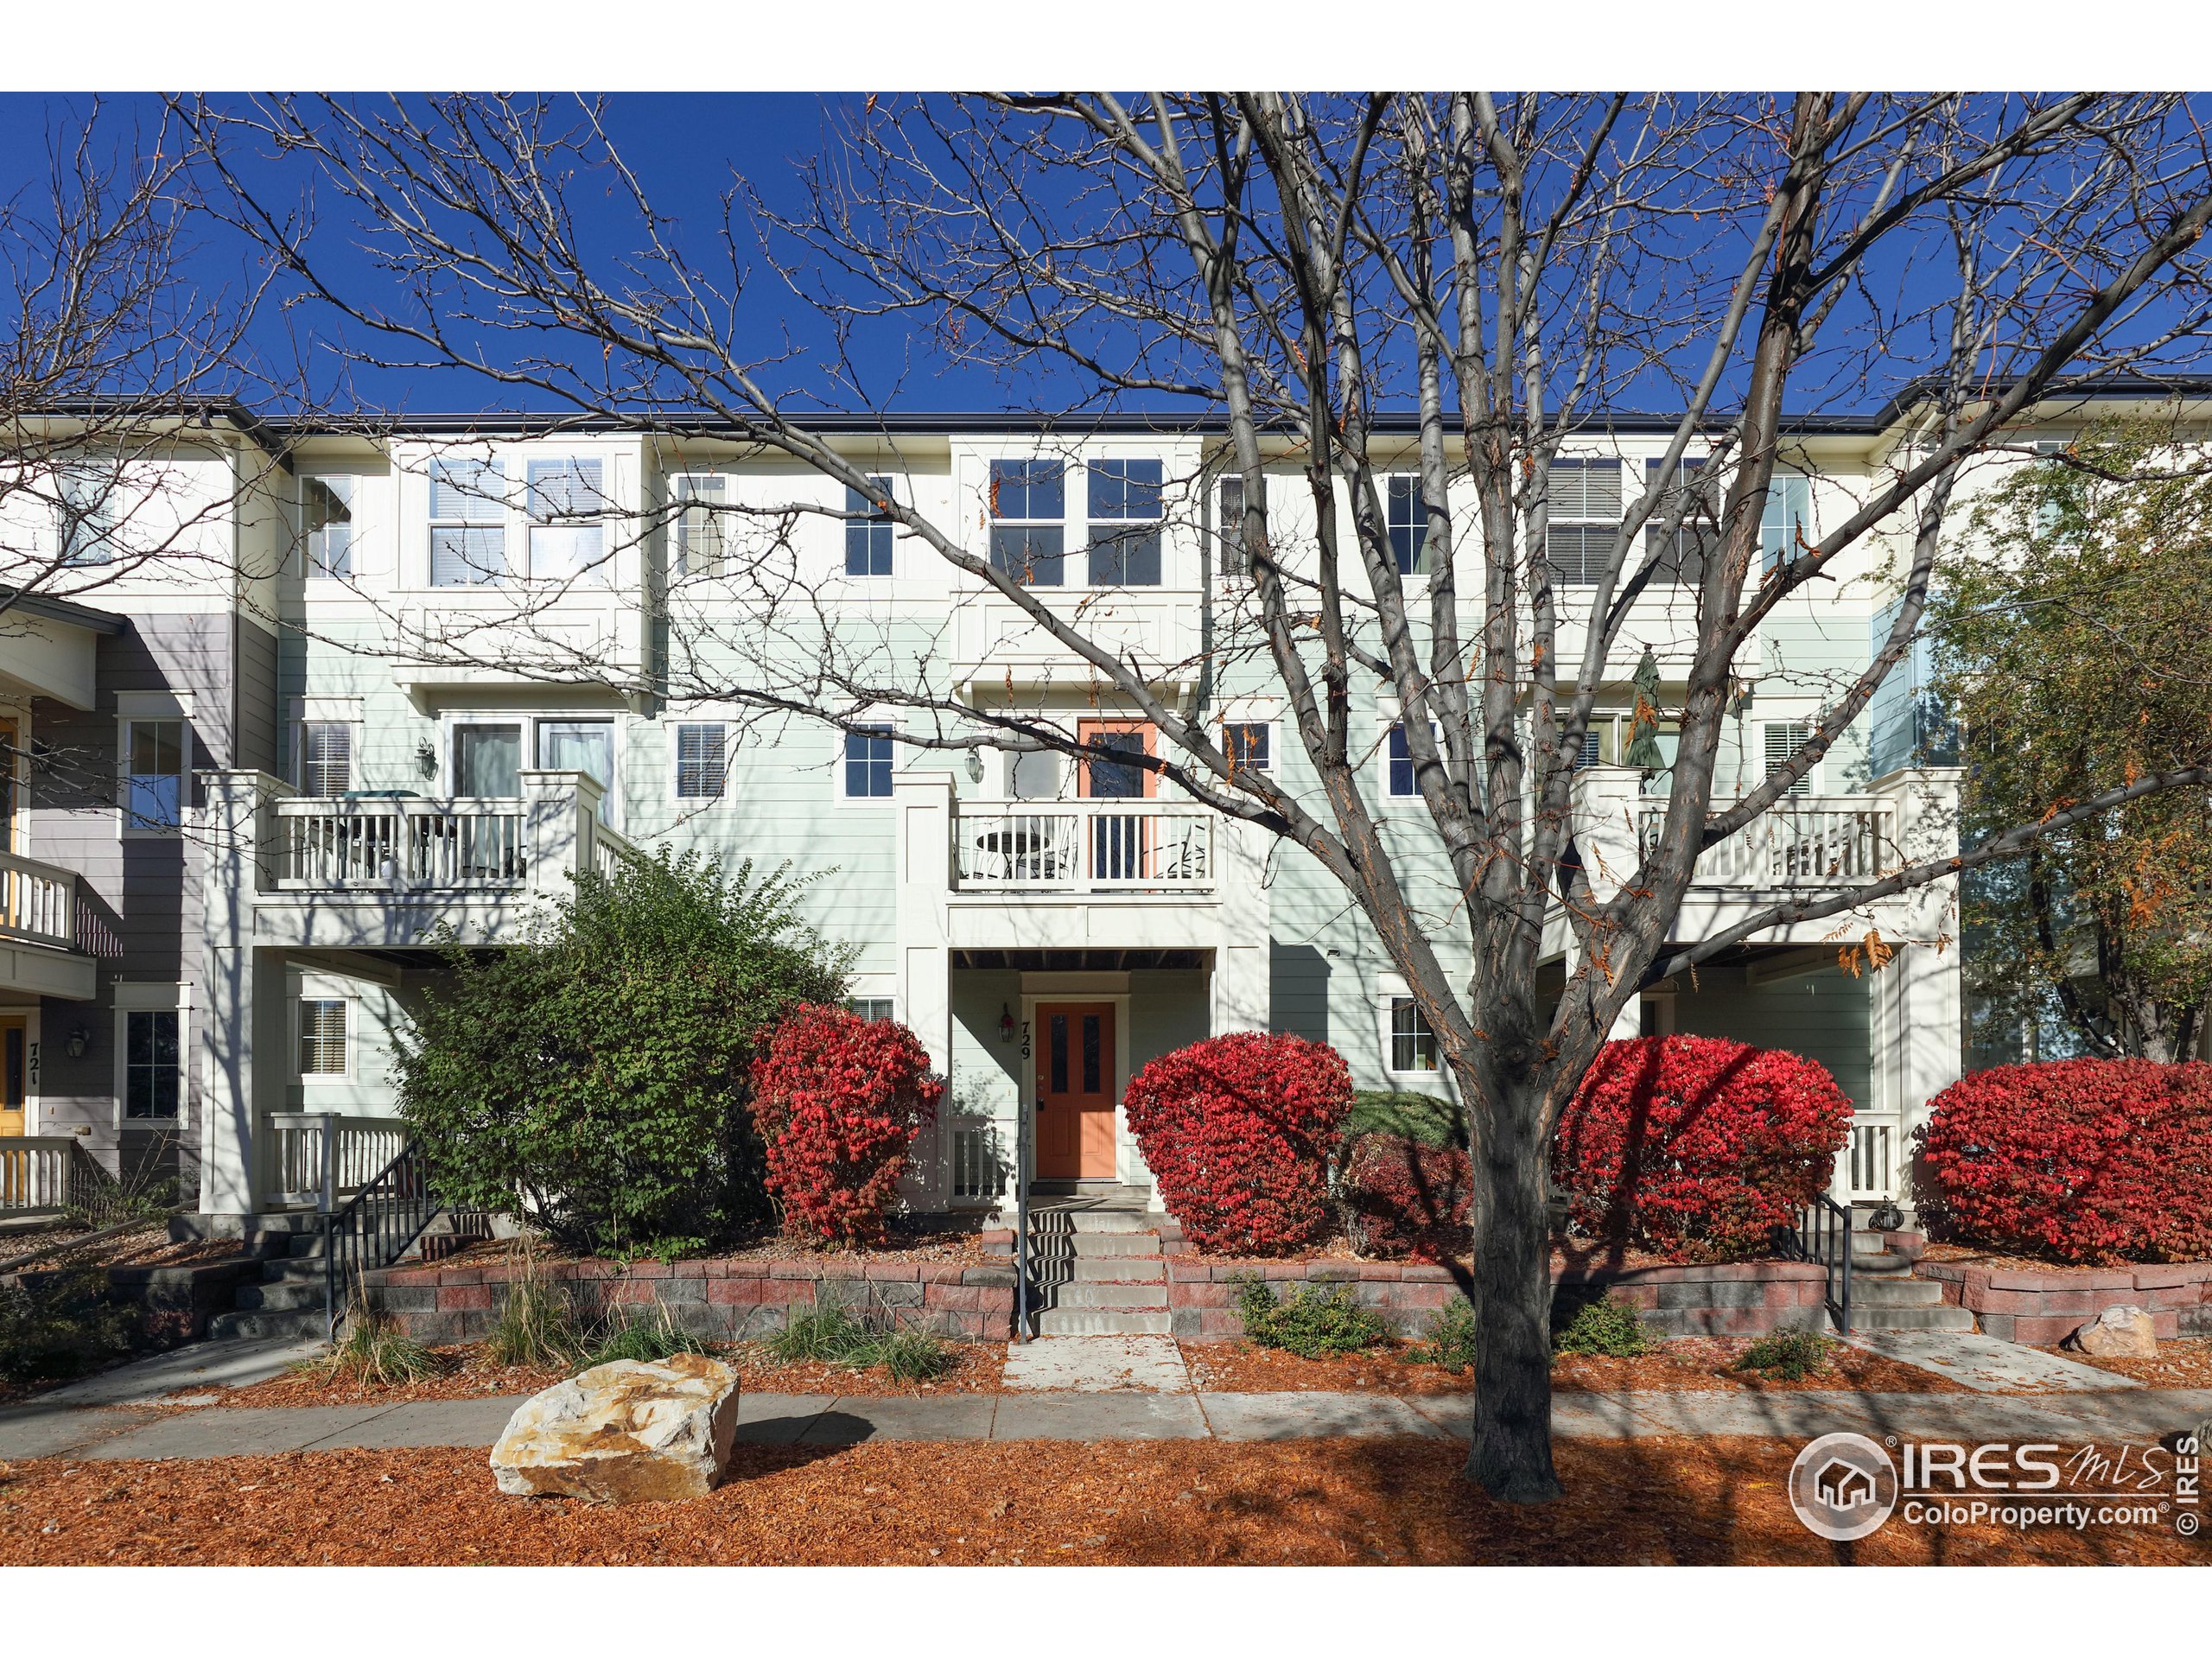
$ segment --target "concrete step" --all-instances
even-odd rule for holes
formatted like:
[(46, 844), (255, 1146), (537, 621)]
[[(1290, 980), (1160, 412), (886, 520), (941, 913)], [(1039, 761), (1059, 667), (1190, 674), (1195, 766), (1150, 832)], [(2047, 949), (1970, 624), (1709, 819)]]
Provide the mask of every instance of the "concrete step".
[(1103, 1310), (1048, 1308), (1038, 1314), (1038, 1335), (1120, 1336), (1172, 1334), (1172, 1319), (1168, 1311)]
[(1078, 1282), (1158, 1283), (1166, 1281), (1166, 1260), (1156, 1256), (1078, 1256), (1072, 1261), (1072, 1279)]
[(1928, 1307), (1943, 1303), (1942, 1287), (1936, 1281), (1904, 1277), (1881, 1277), (1860, 1278), (1854, 1275), (1851, 1291), (1853, 1307)]
[(314, 1308), (284, 1311), (238, 1311), (217, 1314), (209, 1320), (207, 1333), (210, 1338), (222, 1340), (271, 1338), (320, 1338), (327, 1334), (324, 1315), (319, 1302)]
[(314, 1256), (286, 1256), (268, 1261), (263, 1270), (263, 1281), (271, 1284), (282, 1282), (311, 1282), (320, 1285), (323, 1281), (325, 1271), (325, 1259), (320, 1255)]
[(1160, 1257), (1160, 1239), (1154, 1232), (1077, 1234), (1071, 1236), (1033, 1240), (1033, 1249), (1043, 1256), (1104, 1257)]
[(1052, 1306), (1063, 1308), (1133, 1308), (1165, 1309), (1167, 1306), (1166, 1284), (1130, 1284), (1077, 1281), (1053, 1286), (1051, 1294)]
[(325, 1287), (320, 1280), (314, 1281), (289, 1281), (238, 1286), (234, 1295), (237, 1310), (249, 1312), (283, 1312), (311, 1307), (319, 1311), (324, 1305)]
[(1160, 1218), (1140, 1211), (1073, 1209), (1033, 1213), (1033, 1224), (1041, 1229), (1071, 1231), (1077, 1235), (1146, 1233), (1156, 1232)]
[(1852, 1256), (1852, 1269), (1854, 1275), (1904, 1277), (1910, 1274), (1914, 1264), (1910, 1257), (1889, 1252), (1861, 1253), (1854, 1251)]
[(1922, 1331), (1969, 1332), (1974, 1328), (1974, 1314), (1966, 1308), (1948, 1305), (1897, 1307), (1872, 1306), (1862, 1308), (1854, 1299), (1852, 1313), (1853, 1331)]

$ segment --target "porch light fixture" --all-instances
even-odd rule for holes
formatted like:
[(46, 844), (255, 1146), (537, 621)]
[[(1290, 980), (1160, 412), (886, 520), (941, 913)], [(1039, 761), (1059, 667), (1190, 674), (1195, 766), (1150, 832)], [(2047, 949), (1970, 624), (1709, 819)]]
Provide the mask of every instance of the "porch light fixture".
[(92, 1045), (92, 1033), (88, 1027), (80, 1025), (72, 1029), (64, 1039), (64, 1051), (67, 1057), (73, 1060), (83, 1058), (89, 1052)]
[(984, 772), (984, 764), (979, 752), (971, 748), (967, 754), (965, 761), (965, 770), (970, 783), (981, 784)]
[(1009, 1044), (1013, 1041), (1016, 1029), (1015, 1023), (1007, 1004), (1002, 1002), (1001, 1019), (997, 1024), (1001, 1042)]
[(435, 751), (427, 739), (418, 742), (415, 758), (419, 771), (425, 780), (435, 778), (438, 770), (438, 761)]

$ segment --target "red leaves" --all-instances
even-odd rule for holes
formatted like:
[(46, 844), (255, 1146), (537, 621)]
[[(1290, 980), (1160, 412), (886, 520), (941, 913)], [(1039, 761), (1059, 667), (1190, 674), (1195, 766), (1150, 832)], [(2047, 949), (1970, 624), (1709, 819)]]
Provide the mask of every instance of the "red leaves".
[(1341, 1187), (1356, 1246), (1365, 1255), (1440, 1264), (1464, 1256), (1469, 1250), (1472, 1167), (1467, 1152), (1458, 1147), (1439, 1147), (1405, 1137), (1376, 1133), (1359, 1137)]
[(1994, 1068), (1966, 1077), (1938, 1095), (1919, 1141), (1921, 1167), (1953, 1232), (1999, 1248), (2085, 1263), (2201, 1260), (2212, 1256), (2212, 1064), (2164, 1065), (2144, 1059), (2077, 1060)]
[(1209, 1039), (1154, 1059), (1133, 1077), (1124, 1100), (1126, 1115), (1166, 1207), (1200, 1250), (1260, 1253), (1300, 1245), (1327, 1232), (1331, 1220), (1326, 1190), (1326, 1162), (1353, 1093), (1348, 1067), (1333, 1048), (1287, 1034), (1245, 1033)]
[(786, 1229), (802, 1237), (845, 1243), (879, 1241), (912, 1145), (933, 1116), (945, 1085), (931, 1074), (927, 1052), (909, 1028), (891, 1020), (868, 1020), (845, 1010), (807, 1004), (786, 1020), (752, 1069), (755, 1122), (766, 1145), (766, 1183), (782, 1204)]
[(1719, 1257), (1764, 1249), (1797, 1207), (1825, 1191), (1850, 1124), (1853, 1106), (1822, 1066), (1793, 1054), (1713, 1038), (1668, 1037), (1612, 1042), (1605, 1046), (1561, 1119), (1552, 1154), (1554, 1180), (1569, 1194), (1569, 1218), (1580, 1232), (1675, 1253)]

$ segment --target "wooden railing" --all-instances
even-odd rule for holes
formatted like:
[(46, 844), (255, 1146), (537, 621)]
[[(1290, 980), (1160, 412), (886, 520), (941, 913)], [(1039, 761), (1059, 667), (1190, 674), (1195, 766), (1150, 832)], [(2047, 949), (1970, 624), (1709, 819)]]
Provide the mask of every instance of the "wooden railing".
[(522, 801), (510, 798), (421, 799), (365, 798), (334, 799), (296, 798), (276, 802), (277, 887), (287, 889), (512, 887), (526, 878), (525, 817)]
[(960, 806), (954, 826), (956, 879), (961, 889), (992, 891), (1147, 891), (1184, 893), (1211, 890), (1215, 878), (1214, 815), (1202, 809), (1157, 802), (1098, 800), (1043, 804), (1013, 803)]
[(327, 1214), (340, 1198), (361, 1189), (396, 1158), (408, 1140), (405, 1124), (397, 1119), (305, 1113), (270, 1114), (264, 1143), (267, 1163), (264, 1185), (269, 1202), (283, 1205), (311, 1205)]
[(114, 1178), (93, 1158), (77, 1135), (0, 1137), (0, 1215), (59, 1213), (70, 1210), (90, 1210), (102, 1192), (115, 1186)]
[[(1872, 880), (1899, 867), (1893, 804), (1872, 796), (1787, 798), (1736, 835), (1702, 853), (1693, 877), (1695, 886), (1755, 888), (1789, 886), (1844, 885)], [(1656, 849), (1663, 829), (1666, 807), (1664, 798), (1647, 798), (1637, 812), (1639, 842), (1644, 857)]]
[(593, 867), (602, 880), (611, 879), (620, 861), (641, 856), (639, 850), (625, 838), (602, 824), (594, 823), (592, 830), (593, 853)]
[(76, 874), (71, 870), (0, 851), (0, 937), (66, 949), (76, 944)]

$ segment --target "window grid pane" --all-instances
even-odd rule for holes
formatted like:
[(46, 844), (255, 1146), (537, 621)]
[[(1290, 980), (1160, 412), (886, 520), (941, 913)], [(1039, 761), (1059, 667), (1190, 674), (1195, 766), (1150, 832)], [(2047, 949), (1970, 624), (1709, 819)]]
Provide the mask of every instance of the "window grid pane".
[(301, 480), (307, 575), (315, 578), (342, 578), (351, 575), (354, 480), (351, 477), (309, 478)]
[(180, 721), (134, 721), (130, 723), (128, 765), (124, 804), (130, 829), (180, 829), (184, 797), (183, 727)]
[(1224, 726), (1224, 748), (1233, 772), (1266, 772), (1271, 769), (1271, 729), (1265, 722), (1232, 722)]
[(892, 793), (892, 773), (893, 741), (884, 728), (848, 732), (845, 742), (845, 793), (851, 798), (888, 798)]
[(443, 461), (434, 463), (431, 471), (430, 580), (433, 586), (480, 585), (501, 581), (507, 574), (505, 522), (505, 474), (499, 463), (474, 461)]
[(1404, 576), (1423, 573), (1426, 539), (1429, 528), (1427, 509), (1421, 496), (1419, 477), (1410, 474), (1393, 474), (1386, 479), (1388, 531), (1400, 575)]
[(724, 554), (722, 515), (714, 509), (724, 499), (724, 486), (721, 479), (694, 477), (679, 480), (678, 495), (677, 567), (678, 575), (714, 580), (722, 574)]
[(1416, 792), (1408, 739), (1402, 725), (1393, 725), (1389, 733), (1389, 793), (1394, 797), (1413, 797)]
[(301, 789), (303, 795), (318, 799), (344, 796), (351, 788), (351, 725), (345, 722), (309, 721), (302, 727)]
[(722, 795), (725, 781), (725, 728), (718, 723), (684, 724), (677, 728), (677, 792), (679, 798), (715, 798)]
[(875, 499), (848, 487), (844, 511), (849, 515), (870, 515), (865, 518), (849, 517), (844, 525), (846, 575), (852, 576), (890, 576), (893, 573), (895, 526), (889, 518), (877, 516), (876, 502), (891, 499), (891, 481), (887, 477), (871, 475), (868, 481)]
[(1222, 479), (1218, 486), (1216, 530), (1221, 550), (1221, 575), (1245, 575), (1249, 564), (1244, 553), (1244, 514), (1243, 480), (1241, 476)]
[(126, 1065), (125, 1115), (131, 1118), (175, 1117), (178, 1114), (180, 1075), (179, 1058), (179, 1015), (171, 1010), (135, 1010), (126, 1015)]
[(1401, 1072), (1433, 1071), (1439, 1068), (1435, 1039), (1413, 998), (1394, 997), (1391, 1001), (1391, 1070)]
[(304, 1076), (343, 1076), (347, 1069), (347, 1005), (343, 999), (303, 999), (300, 1009), (300, 1072)]

